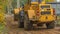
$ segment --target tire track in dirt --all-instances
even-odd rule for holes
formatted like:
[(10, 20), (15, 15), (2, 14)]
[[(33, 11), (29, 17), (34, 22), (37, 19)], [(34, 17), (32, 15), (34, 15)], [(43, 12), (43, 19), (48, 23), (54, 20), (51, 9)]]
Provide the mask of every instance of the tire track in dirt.
[[(11, 33), (16, 34), (60, 34), (60, 31), (57, 31), (60, 29), (43, 29), (43, 28), (39, 30), (35, 30), (27, 31), (21, 28), (11, 28), (9, 31), (10, 34), (13, 34)], [(13, 25), (12, 27), (14, 27)], [(57, 28), (57, 27), (56, 26), (56, 28)]]
[(58, 31), (48, 30), (41, 30), (39, 31), (23, 31), (18, 34), (60, 34)]

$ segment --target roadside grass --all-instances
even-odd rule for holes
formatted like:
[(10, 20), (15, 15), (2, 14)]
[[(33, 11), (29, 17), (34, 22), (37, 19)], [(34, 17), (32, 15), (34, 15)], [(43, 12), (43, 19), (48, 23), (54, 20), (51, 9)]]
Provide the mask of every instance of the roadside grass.
[(5, 24), (1, 23), (0, 24), (0, 34), (7, 34), (7, 30), (5, 26)]

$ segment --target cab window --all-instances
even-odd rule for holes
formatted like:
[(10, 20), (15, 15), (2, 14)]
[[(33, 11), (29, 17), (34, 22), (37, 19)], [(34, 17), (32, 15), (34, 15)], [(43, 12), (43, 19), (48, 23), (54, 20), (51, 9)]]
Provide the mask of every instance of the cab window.
[(38, 2), (38, 0), (31, 0), (31, 2)]
[(39, 4), (40, 3), (45, 0), (38, 0)]
[(44, 8), (50, 8), (50, 6), (48, 5), (44, 5), (46, 6), (41, 6), (42, 10)]

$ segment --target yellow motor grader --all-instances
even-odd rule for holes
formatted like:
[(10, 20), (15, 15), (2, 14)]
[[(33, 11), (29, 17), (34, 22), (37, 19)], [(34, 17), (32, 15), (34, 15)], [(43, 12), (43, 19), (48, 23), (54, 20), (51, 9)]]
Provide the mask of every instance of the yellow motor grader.
[(28, 30), (29, 28), (29, 30), (33, 28), (34, 24), (36, 24), (36, 26), (40, 26), (44, 24), (46, 24), (47, 28), (49, 28), (50, 29), (55, 27), (55, 23), (56, 19), (55, 11), (51, 6), (50, 4), (46, 4), (45, 1), (46, 0), (28, 0), (28, 1), (18, 13), (19, 17), (18, 22), (19, 20), (19, 27), (24, 27), (24, 29)]

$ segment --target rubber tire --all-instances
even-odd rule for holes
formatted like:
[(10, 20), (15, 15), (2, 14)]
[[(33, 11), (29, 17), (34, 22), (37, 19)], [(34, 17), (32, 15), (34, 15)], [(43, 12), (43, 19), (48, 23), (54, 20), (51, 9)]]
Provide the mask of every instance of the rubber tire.
[(32, 25), (31, 20), (30, 22), (27, 15), (25, 15), (24, 25), (24, 29), (27, 30), (31, 30), (32, 29)]
[(14, 21), (18, 21), (18, 15), (16, 14), (14, 14)]
[(24, 28), (24, 22), (20, 22), (19, 24), (19, 28)]
[(55, 25), (55, 20), (54, 22), (46, 24), (48, 30), (49, 29), (54, 29)]
[[(19, 28), (24, 28), (24, 17), (25, 16), (21, 16), (22, 11), (20, 11), (19, 14)], [(24, 13), (22, 14), (24, 15)]]

